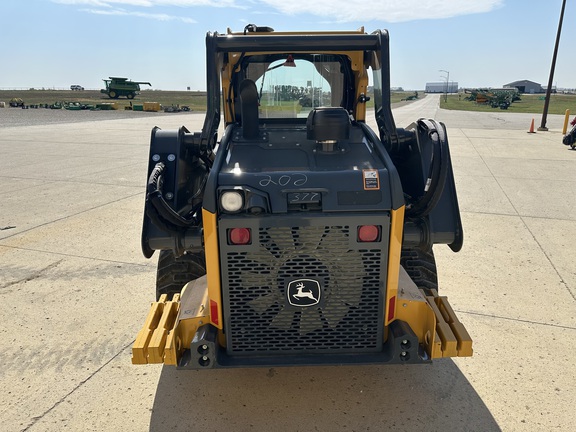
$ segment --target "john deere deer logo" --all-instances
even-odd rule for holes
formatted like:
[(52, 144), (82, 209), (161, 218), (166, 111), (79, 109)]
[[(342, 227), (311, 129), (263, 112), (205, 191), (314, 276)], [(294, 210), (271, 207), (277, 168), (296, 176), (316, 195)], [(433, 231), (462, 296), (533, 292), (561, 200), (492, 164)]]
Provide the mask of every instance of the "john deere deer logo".
[(303, 307), (312, 306), (318, 304), (320, 300), (321, 291), (319, 282), (311, 279), (300, 279), (289, 282), (288, 286), (287, 293), (288, 302), (294, 306)]

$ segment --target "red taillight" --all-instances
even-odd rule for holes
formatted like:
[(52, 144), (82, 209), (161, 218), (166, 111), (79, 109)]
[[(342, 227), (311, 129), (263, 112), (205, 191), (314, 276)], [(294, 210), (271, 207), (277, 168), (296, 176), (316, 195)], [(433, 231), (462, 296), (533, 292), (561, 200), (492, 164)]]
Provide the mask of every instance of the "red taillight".
[(392, 296), (394, 297), (390, 297), (389, 301), (388, 310), (388, 320), (389, 322), (395, 319), (395, 306), (396, 296)]
[(380, 226), (370, 225), (358, 226), (358, 242), (375, 242), (380, 240)]
[(228, 230), (228, 240), (229, 244), (236, 245), (246, 245), (251, 243), (251, 230), (247, 228), (233, 228)]
[(210, 300), (210, 314), (211, 322), (215, 324), (215, 325), (219, 325), (219, 314), (218, 305), (214, 300)]

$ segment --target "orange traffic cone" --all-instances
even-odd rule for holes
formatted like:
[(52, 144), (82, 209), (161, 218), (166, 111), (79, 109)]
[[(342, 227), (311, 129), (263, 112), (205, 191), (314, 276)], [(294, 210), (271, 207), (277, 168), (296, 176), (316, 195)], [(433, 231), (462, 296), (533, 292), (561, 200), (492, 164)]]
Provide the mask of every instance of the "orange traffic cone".
[(535, 133), (534, 126), (534, 117), (531, 122), (530, 128), (528, 132), (529, 133)]

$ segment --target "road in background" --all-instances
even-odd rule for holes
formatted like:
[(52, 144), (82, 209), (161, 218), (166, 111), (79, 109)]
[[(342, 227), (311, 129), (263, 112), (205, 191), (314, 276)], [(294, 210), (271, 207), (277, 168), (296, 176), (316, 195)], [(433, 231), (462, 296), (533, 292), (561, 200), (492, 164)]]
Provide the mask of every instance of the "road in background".
[[(423, 117), (432, 118), (445, 123), (449, 130), (453, 127), (471, 129), (508, 130), (529, 131), (531, 120), (535, 118), (535, 125), (539, 124), (541, 114), (528, 113), (515, 113), (499, 109), (495, 109), (491, 112), (464, 111), (440, 109), (440, 94), (429, 94), (422, 98), (393, 110), (395, 122), (397, 127), (405, 128), (417, 119)], [(563, 129), (564, 115), (549, 115), (547, 123), (551, 131)], [(370, 116), (367, 122), (374, 127), (375, 123)]]
[(436, 248), (441, 295), (447, 295), (473, 337), (475, 354), (472, 358), (439, 360), (424, 366), (305, 367), (193, 371), (181, 371), (157, 365), (131, 366), (130, 347), (154, 296), (155, 261), (142, 258), (139, 245), (150, 130), (154, 125), (172, 129), (184, 124), (193, 132), (201, 129), (203, 114), (176, 114), (63, 124), (0, 128), (0, 151), (2, 155), (0, 223), (0, 384), (4, 390), (0, 398), (0, 423), (5, 431), (186, 431), (259, 430), (320, 431), (413, 430), (488, 431), (576, 430), (574, 417), (576, 370), (571, 351), (576, 335), (576, 276), (573, 260), (576, 237), (576, 196), (573, 192), (576, 153), (562, 145), (556, 115), (549, 118), (550, 133), (526, 134), (530, 118), (505, 112), (485, 113), (451, 112), (437, 109), (438, 97), (430, 96), (395, 110), (397, 126), (405, 126), (420, 117), (433, 117), (447, 124), (465, 234), (464, 250), (455, 255), (445, 246)]

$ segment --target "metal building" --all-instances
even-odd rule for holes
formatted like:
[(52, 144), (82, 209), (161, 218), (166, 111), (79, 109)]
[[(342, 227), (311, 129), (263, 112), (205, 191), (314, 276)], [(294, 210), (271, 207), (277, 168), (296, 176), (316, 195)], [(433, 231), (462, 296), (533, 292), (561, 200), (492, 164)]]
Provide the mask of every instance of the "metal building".
[(527, 93), (531, 94), (538, 93), (544, 93), (544, 89), (542, 88), (541, 84), (531, 81), (527, 80), (521, 80), (506, 84), (502, 87), (517, 88), (520, 93)]
[(458, 82), (452, 81), (448, 83), (444, 81), (445, 82), (436, 82), (426, 83), (425, 92), (428, 93), (458, 93)]

